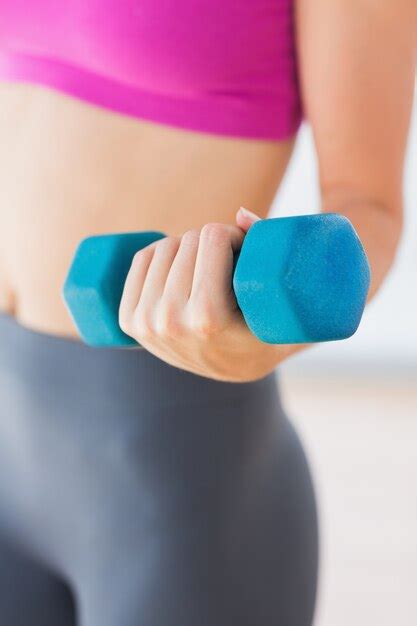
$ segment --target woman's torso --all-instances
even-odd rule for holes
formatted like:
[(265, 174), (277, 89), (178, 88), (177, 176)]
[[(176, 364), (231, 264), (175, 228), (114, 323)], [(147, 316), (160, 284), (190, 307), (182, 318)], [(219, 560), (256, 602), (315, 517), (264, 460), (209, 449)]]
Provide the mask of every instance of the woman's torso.
[(291, 141), (277, 142), (234, 139), (186, 131), (113, 114), (38, 87), (23, 85), (0, 85), (0, 309), (11, 312), (25, 325), (45, 332), (76, 336), (76, 331), (61, 299), (61, 288), (74, 251), (80, 239), (94, 233), (142, 230), (161, 230), (170, 234), (178, 234), (211, 221), (233, 222), (235, 211), (242, 204), (263, 214), (268, 209), (287, 164), (291, 150)]
[(296, 83), (291, 0), (264, 0), (260, 4), (247, 0), (240, 5), (202, 0), (193, 8), (187, 0), (155, 6), (152, 2), (140, 3), (86, 0), (64, 5), (50, 0), (32, 0), (28, 3), (7, 1), (0, 8), (0, 256), (0, 309), (13, 313), (22, 324), (47, 333), (76, 336), (76, 331), (62, 301), (61, 288), (74, 251), (81, 238), (92, 234), (150, 229), (177, 235), (210, 221), (233, 222), (236, 209), (243, 204), (263, 215), (268, 210), (290, 156), (292, 140), (281, 140), (294, 134), (301, 113)]

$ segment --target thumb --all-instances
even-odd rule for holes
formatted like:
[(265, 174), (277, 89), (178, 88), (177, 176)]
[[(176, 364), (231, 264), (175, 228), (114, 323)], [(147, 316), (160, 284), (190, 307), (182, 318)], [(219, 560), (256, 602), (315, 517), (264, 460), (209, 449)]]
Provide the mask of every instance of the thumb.
[(252, 225), (255, 222), (261, 219), (260, 217), (243, 207), (240, 207), (236, 214), (236, 222), (239, 227), (246, 233)]

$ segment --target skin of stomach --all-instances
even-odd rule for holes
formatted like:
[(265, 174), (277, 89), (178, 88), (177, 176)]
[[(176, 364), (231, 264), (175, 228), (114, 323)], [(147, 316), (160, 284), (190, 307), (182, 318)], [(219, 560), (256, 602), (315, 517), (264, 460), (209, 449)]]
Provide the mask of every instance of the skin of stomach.
[(293, 139), (282, 142), (238, 139), (182, 130), (113, 113), (41, 87), (21, 84), (1, 84), (0, 89), (0, 311), (13, 315), (23, 326), (41, 332), (78, 339), (78, 333), (62, 300), (61, 289), (76, 247), (81, 239), (92, 234), (147, 230), (159, 230), (172, 235), (180, 235), (190, 228), (199, 228), (208, 222), (234, 223), (236, 210), (243, 205), (262, 216), (266, 215), (287, 166), (293, 146)]

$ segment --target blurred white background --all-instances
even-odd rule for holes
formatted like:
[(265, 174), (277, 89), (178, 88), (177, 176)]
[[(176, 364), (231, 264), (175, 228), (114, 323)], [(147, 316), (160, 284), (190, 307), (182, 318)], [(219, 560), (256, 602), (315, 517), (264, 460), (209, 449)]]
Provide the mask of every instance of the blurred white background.
[[(417, 623), (417, 275), (417, 103), (415, 103), (408, 147), (404, 185), (406, 216), (404, 234), (394, 267), (384, 285), (367, 310), (357, 334), (347, 341), (323, 344), (293, 358), (280, 369), (285, 404), (304, 441), (312, 466), (318, 497), (321, 528), (321, 571), (316, 626), (411, 626)], [(273, 208), (272, 215), (299, 214), (318, 211), (319, 203), (315, 155), (309, 127), (305, 126), (301, 131), (290, 168)]]

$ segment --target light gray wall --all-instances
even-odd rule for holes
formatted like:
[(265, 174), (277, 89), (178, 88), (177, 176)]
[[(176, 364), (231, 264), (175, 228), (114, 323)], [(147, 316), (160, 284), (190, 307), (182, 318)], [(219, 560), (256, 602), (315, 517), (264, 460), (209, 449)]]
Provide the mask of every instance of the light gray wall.
[[(395, 264), (384, 285), (367, 309), (359, 329), (354, 337), (345, 341), (325, 344), (315, 347), (289, 361), (287, 367), (291, 369), (298, 367), (320, 369), (358, 368), (370, 371), (385, 369), (394, 370), (406, 369), (417, 372), (417, 99), (414, 104), (412, 124), (409, 138), (404, 185), (406, 218), (404, 234)], [(319, 199), (316, 170), (316, 159), (310, 129), (306, 124), (301, 130), (290, 167), (272, 209), (271, 216), (311, 213), (319, 210)]]

